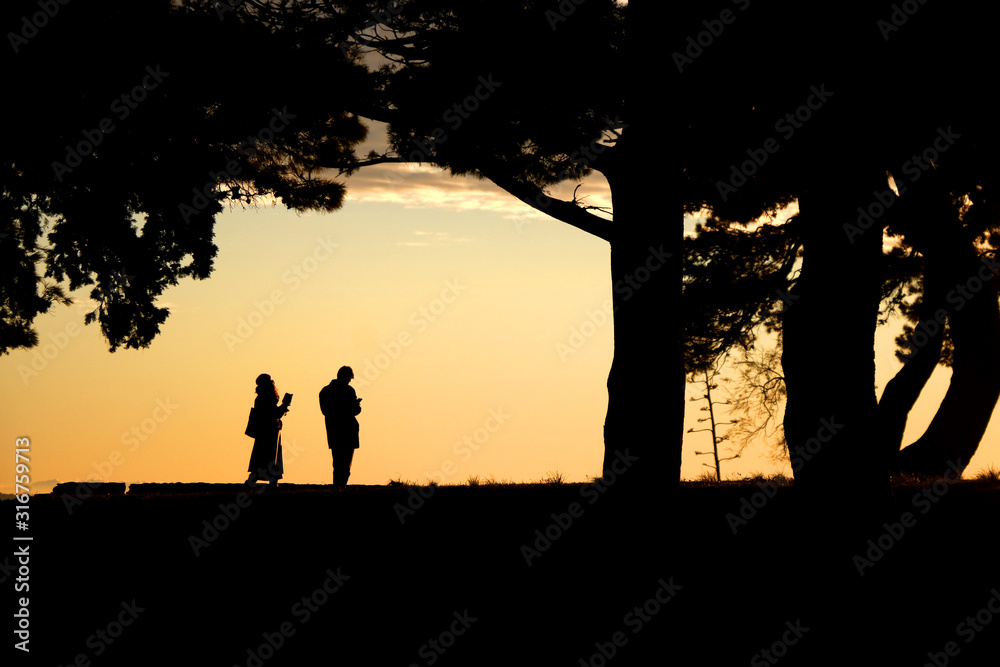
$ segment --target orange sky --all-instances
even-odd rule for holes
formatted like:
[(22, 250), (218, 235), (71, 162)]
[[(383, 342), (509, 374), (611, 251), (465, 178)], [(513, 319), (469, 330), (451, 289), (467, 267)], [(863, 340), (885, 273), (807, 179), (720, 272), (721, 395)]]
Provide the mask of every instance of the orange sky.
[[(244, 480), (252, 441), (243, 434), (257, 373), (270, 372), (281, 390), (295, 395), (284, 429), (286, 482), (329, 483), (332, 469), (316, 395), (343, 364), (353, 366), (362, 403), (360, 447), (350, 482), (381, 485), (391, 479), (461, 483), (473, 475), (532, 482), (558, 470), (571, 482), (599, 473), (613, 326), (602, 314), (611, 294), (608, 244), (540, 215), (486, 182), (450, 178), (428, 167), (388, 167), (364, 171), (348, 183), (350, 198), (341, 212), (297, 215), (279, 206), (227, 211), (216, 220), (219, 256), (210, 281), (185, 281), (163, 295), (172, 313), (150, 349), (109, 351), (96, 326), (83, 326), (86, 290), (75, 307), (55, 307), (37, 320), (41, 346), (3, 358), (4, 429), (8, 442), (25, 435), (31, 439), (31, 476), (38, 492), (61, 480), (238, 482)], [(946, 388), (948, 370), (939, 368), (912, 416), (906, 437), (911, 442), (928, 423)], [(768, 460), (762, 444), (723, 466), (724, 476), (791, 470)], [(893, 329), (880, 332), (876, 350), (880, 388), (899, 366), (892, 354)], [(687, 436), (682, 474), (692, 479), (709, 459), (692, 455), (710, 446), (708, 433)], [(992, 424), (970, 470), (1000, 463), (1000, 431)], [(594, 204), (608, 203), (606, 185), (596, 181), (586, 187)], [(703, 414), (689, 402), (688, 427)]]

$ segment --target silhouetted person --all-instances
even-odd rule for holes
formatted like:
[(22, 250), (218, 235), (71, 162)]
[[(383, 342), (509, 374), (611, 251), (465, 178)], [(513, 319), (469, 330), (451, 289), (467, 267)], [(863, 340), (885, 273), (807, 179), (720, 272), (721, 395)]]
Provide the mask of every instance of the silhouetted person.
[(256, 380), (256, 398), (254, 404), (254, 443), (249, 463), (247, 484), (252, 484), (259, 480), (267, 480), (272, 488), (276, 487), (278, 480), (283, 477), (283, 462), (280, 438), (282, 425), (281, 418), (290, 410), (286, 403), (279, 404), (279, 397), (276, 385), (268, 374), (260, 374)]
[(344, 366), (339, 369), (336, 378), (319, 392), (319, 399), (321, 410), (325, 417), (328, 445), (331, 450), (333, 466), (333, 483), (335, 487), (342, 488), (347, 484), (354, 455), (354, 450), (359, 448), (359, 424), (355, 416), (361, 412), (360, 401), (363, 399), (357, 398), (355, 390), (349, 384), (354, 377), (351, 367)]

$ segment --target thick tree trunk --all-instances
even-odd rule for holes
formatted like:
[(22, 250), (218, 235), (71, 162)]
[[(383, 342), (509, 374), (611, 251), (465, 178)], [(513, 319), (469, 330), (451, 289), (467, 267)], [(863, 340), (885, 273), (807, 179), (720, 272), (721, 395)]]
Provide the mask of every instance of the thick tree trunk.
[(881, 222), (860, 234), (851, 233), (844, 225), (857, 225), (859, 206), (867, 208), (874, 199), (873, 193), (886, 191), (885, 177), (874, 169), (858, 176), (858, 169), (833, 165), (812, 176), (811, 185), (798, 201), (803, 218), (804, 248), (802, 270), (784, 314), (782, 363), (787, 387), (785, 430), (796, 484), (812, 502), (823, 504), (846, 517), (876, 509), (890, 498), (886, 459), (877, 442), (874, 341), (880, 295)]
[(685, 379), (682, 339), (683, 325), (682, 304), (683, 213), (679, 204), (665, 218), (659, 205), (654, 209), (652, 192), (664, 190), (664, 170), (652, 171), (629, 150), (643, 144), (624, 139), (619, 144), (620, 163), (633, 168), (606, 171), (614, 200), (615, 232), (611, 241), (611, 266), (614, 313), (614, 358), (608, 379), (609, 404), (604, 430), (605, 450), (603, 465), (606, 480), (622, 478), (625, 487), (661, 497), (674, 495), (679, 485), (685, 399)]
[(947, 273), (950, 289), (946, 296), (950, 333), (954, 348), (953, 371), (949, 388), (931, 423), (920, 439), (900, 452), (895, 463), (900, 471), (928, 475), (943, 475), (953, 468), (964, 470), (975, 453), (987, 427), (1000, 394), (1000, 308), (997, 303), (1000, 284), (996, 274), (997, 267), (982, 261), (970, 244), (955, 248), (953, 243), (941, 260), (948, 262)]
[(881, 441), (890, 462), (890, 468), (894, 468), (896, 459), (902, 444), (908, 416), (940, 360), (945, 326), (941, 313), (945, 305), (945, 293), (944, 284), (929, 258), (925, 263), (922, 302), (918, 311), (918, 322), (909, 341), (908, 357), (903, 366), (887, 384), (878, 403), (878, 416)]

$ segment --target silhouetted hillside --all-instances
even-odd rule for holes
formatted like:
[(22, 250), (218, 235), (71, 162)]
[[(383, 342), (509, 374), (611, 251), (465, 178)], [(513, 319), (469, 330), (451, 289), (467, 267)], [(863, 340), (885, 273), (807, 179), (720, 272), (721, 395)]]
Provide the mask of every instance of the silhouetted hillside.
[[(32, 657), (67, 666), (83, 655), (94, 664), (155, 664), (160, 657), (207, 665), (302, 665), (322, 661), (379, 665), (532, 665), (769, 664), (763, 650), (783, 664), (921, 664), (952, 641), (970, 665), (997, 648), (996, 628), (970, 634), (958, 624), (986, 607), (1000, 581), (992, 556), (994, 518), (1000, 510), (1000, 489), (995, 485), (940, 482), (896, 488), (896, 508), (865, 537), (850, 542), (802, 514), (795, 488), (769, 484), (682, 487), (678, 517), (651, 514), (622, 522), (615, 490), (580, 484), (503, 487), (380, 487), (251, 493), (233, 484), (222, 492), (166, 493), (176, 485), (133, 485), (127, 494), (88, 497), (38, 496), (31, 499), (31, 597)], [(791, 563), (813, 563), (809, 578), (789, 577)]]

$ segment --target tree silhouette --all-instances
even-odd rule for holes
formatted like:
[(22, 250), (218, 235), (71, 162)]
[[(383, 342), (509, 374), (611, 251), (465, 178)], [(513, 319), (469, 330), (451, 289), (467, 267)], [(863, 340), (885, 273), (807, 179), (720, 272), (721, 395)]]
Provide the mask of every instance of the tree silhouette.
[(13, 166), (5, 162), (0, 168), (5, 172), (1, 178), (3, 184), (0, 219), (0, 258), (5, 268), (0, 280), (0, 354), (8, 353), (11, 348), (36, 346), (38, 342), (38, 336), (32, 325), (36, 316), (49, 310), (54, 303), (69, 304), (69, 300), (60, 286), (38, 275), (36, 266), (44, 260), (44, 248), (38, 244), (44, 222), (41, 207), (35, 204), (33, 194)]
[[(979, 444), (1000, 393), (1000, 353), (995, 345), (1000, 333), (996, 271), (990, 268), (996, 245), (991, 243), (1000, 215), (995, 202), (997, 132), (982, 105), (983, 88), (973, 87), (966, 96), (949, 94), (949, 71), (978, 78), (982, 64), (988, 61), (989, 28), (949, 8), (933, 8), (898, 41), (890, 40), (895, 61), (908, 63), (892, 83), (893, 103), (900, 113), (900, 136), (912, 136), (905, 150), (901, 144), (893, 163), (886, 165), (901, 195), (893, 209), (887, 211), (883, 223), (921, 263), (912, 293), (918, 296), (907, 313), (912, 323), (898, 342), (905, 364), (883, 393), (879, 409), (892, 469), (940, 476), (954, 464), (964, 469)], [(899, 451), (906, 413), (939, 359), (953, 368), (949, 388), (928, 429), (915, 443)], [(947, 58), (937, 57), (927, 46), (932, 43), (948, 52)]]
[[(169, 312), (155, 301), (166, 288), (184, 278), (206, 279), (214, 260), (213, 222), (225, 201), (279, 197), (288, 208), (332, 210), (341, 205), (344, 186), (317, 176), (314, 166), (319, 156), (348, 156), (365, 135), (363, 126), (336, 102), (359, 70), (344, 57), (325, 59), (321, 75), (337, 77), (342, 87), (312, 89), (321, 72), (312, 52), (250, 23), (220, 22), (217, 17), (163, 4), (105, 2), (86, 10), (69, 5), (26, 43), (2, 55), (10, 87), (20, 93), (22, 105), (6, 105), (2, 112), (6, 127), (17, 128), (4, 143), (3, 199), (6, 210), (2, 231), (11, 239), (0, 252), (11, 254), (16, 270), (1, 283), (4, 321), (0, 350), (34, 344), (31, 322), (52, 302), (66, 299), (45, 278), (66, 284), (71, 291), (91, 285), (90, 297), (97, 305), (86, 321), (97, 321), (111, 349), (149, 346)], [(244, 76), (226, 76), (206, 63), (222, 63), (250, 43), (256, 45), (255, 75), (269, 82), (250, 96)], [(11, 25), (38, 9), (29, 3), (12, 3), (3, 12)], [(52, 53), (65, 56), (60, 68), (51, 68)]]
[[(977, 450), (1000, 394), (1000, 352), (995, 344), (1000, 335), (1000, 311), (994, 239), (1000, 225), (1000, 216), (991, 194), (992, 182), (988, 175), (991, 165), (971, 151), (957, 148), (954, 153), (940, 159), (935, 169), (913, 190), (903, 194), (890, 226), (923, 261), (923, 274), (913, 290), (917, 297), (906, 313), (911, 323), (897, 339), (897, 356), (906, 363), (885, 390), (879, 408), (887, 429), (886, 445), (894, 456), (893, 469), (925, 475), (939, 475), (952, 464), (963, 470)], [(937, 363), (951, 367), (952, 375), (947, 393), (927, 430), (917, 441), (899, 452), (907, 414)]]
[[(660, 131), (660, 123), (640, 114), (655, 107), (657, 94), (646, 85), (619, 75), (637, 55), (624, 36), (634, 18), (626, 6), (603, 0), (560, 8), (548, 2), (506, 2), (487, 6), (443, 1), (416, 0), (394, 4), (389, 12), (377, 1), (318, 6), (305, 2), (275, 6), (253, 1), (239, 7), (242, 14), (307, 43), (323, 43), (349, 55), (357, 65), (368, 63), (376, 84), (369, 93), (354, 100), (352, 110), (361, 117), (387, 125), (388, 147), (363, 159), (320, 159), (321, 165), (347, 175), (372, 164), (419, 162), (440, 166), (452, 175), (488, 179), (515, 198), (557, 220), (610, 243), (615, 327), (615, 357), (608, 378), (609, 402), (605, 428), (604, 471), (624, 452), (640, 459), (621, 486), (643, 488), (679, 483), (685, 384), (681, 329), (681, 270), (684, 204), (679, 155), (654, 173), (643, 165), (643, 152)], [(596, 172), (606, 177), (614, 202), (613, 222), (578, 201), (553, 198), (550, 186)], [(585, 85), (575, 76), (551, 77), (545, 64), (565, 62), (586, 75)], [(663, 189), (667, 179), (667, 219), (649, 193)], [(651, 375), (664, 380), (636, 392)], [(345, 21), (357, 27), (348, 34), (336, 31)], [(650, 316), (667, 320), (664, 326), (649, 327)], [(682, 130), (682, 122), (669, 119), (670, 132)]]
[[(32, 344), (32, 319), (63, 296), (51, 281), (92, 289), (93, 315), (112, 348), (148, 346), (169, 313), (155, 299), (179, 279), (209, 277), (215, 252), (211, 225), (222, 204), (277, 197), (288, 207), (335, 210), (346, 192), (341, 179), (368, 165), (411, 162), (435, 164), (451, 174), (487, 179), (527, 205), (610, 244), (616, 353), (609, 375), (603, 470), (626, 449), (641, 459), (625, 486), (675, 488), (679, 480), (686, 372), (753, 338), (752, 330), (765, 320), (781, 323), (783, 372), (788, 395), (784, 427), (790, 448), (802, 446), (831, 415), (844, 425), (795, 479), (818, 499), (851, 475), (860, 507), (886, 498), (891, 449), (878, 440), (899, 428), (902, 412), (926, 370), (913, 365), (907, 392), (887, 422), (892, 400), (875, 401), (872, 346), (892, 266), (882, 251), (882, 230), (891, 217), (875, 215), (864, 234), (848, 230), (874, 199), (898, 217), (912, 195), (891, 193), (886, 178), (941, 129), (952, 126), (973, 139), (938, 161), (955, 170), (942, 190), (953, 204), (969, 196), (974, 217), (992, 212), (989, 160), (996, 142), (977, 87), (956, 100), (945, 76), (927, 81), (927, 71), (960, 72), (970, 55), (989, 55), (983, 27), (966, 41), (954, 12), (928, 7), (891, 40), (877, 28), (883, 7), (862, 7), (818, 18), (789, 3), (738, 8), (724, 38), (664, 65), (651, 80), (621, 75), (644, 61), (642, 40), (625, 40), (638, 26), (663, 25), (662, 43), (683, 45), (704, 20), (701, 6), (670, 7), (653, 22), (645, 9), (605, 0), (559, 5), (538, 1), (475, 5), (444, 0), (410, 0), (385, 7), (380, 2), (201, 2), (176, 7), (109, 4), (89, 13), (70, 4), (39, 34), (2, 57), (31, 111), (4, 109), (8, 126), (20, 128), (5, 145), (3, 254), (18, 268), (0, 284), (3, 308), (2, 349)], [(983, 298), (948, 324), (955, 351), (954, 392), (929, 443), (954, 426), (975, 377), (971, 361), (990, 339), (959, 320), (973, 311), (992, 318), (996, 299)], [(932, 308), (943, 280), (974, 265), (972, 224), (959, 217), (965, 239), (943, 252), (949, 271), (923, 257), (922, 308)], [(607, 180), (614, 201), (613, 220), (576, 199), (555, 199), (551, 187), (597, 173)], [(252, 44), (254, 79), (268, 81), (248, 95), (248, 76), (204, 67), (246, 50)], [(766, 225), (736, 233), (721, 227), (750, 223), (797, 200), (801, 214), (778, 230)], [(353, 152), (372, 122), (387, 126), (387, 149), (361, 157)], [(685, 242), (684, 214), (711, 209), (713, 222)], [(46, 51), (78, 54), (55, 72), (47, 66)], [(21, 1), (3, 9), (11, 25), (34, 6)], [(983, 424), (988, 393), (964, 419)], [(942, 26), (952, 48), (942, 61), (937, 45)], [(568, 65), (565, 77), (550, 74), (554, 63)], [(158, 25), (148, 36), (134, 26)]]
[(736, 444), (740, 452), (758, 439), (769, 441), (774, 454), (773, 458), (785, 460), (788, 456), (780, 415), (785, 397), (785, 387), (780, 365), (781, 347), (780, 342), (773, 348), (757, 347), (746, 352), (743, 359), (734, 363), (738, 376), (730, 400), (730, 415), (736, 415), (736, 425), (729, 433), (729, 439)]
[[(757, 72), (735, 85), (748, 86), (743, 98), (750, 115), (728, 129), (743, 149), (732, 154), (727, 170), (724, 143), (706, 157), (705, 170), (717, 170), (718, 191), (704, 193), (706, 204), (724, 223), (747, 223), (784, 198), (798, 200), (797, 236), (802, 246), (801, 266), (783, 300), (780, 328), (783, 346), (781, 363), (788, 393), (783, 430), (793, 452), (816, 438), (825, 418), (843, 425), (823, 441), (821, 451), (795, 472), (796, 484), (816, 501), (837, 497), (835, 511), (856, 516), (888, 501), (888, 470), (894, 459), (881, 441), (889, 431), (899, 431), (899, 413), (909, 397), (892, 398), (909, 374), (909, 396), (923, 373), (919, 363), (910, 367), (878, 406), (874, 389), (874, 333), (905, 274), (919, 258), (894, 258), (883, 251), (883, 228), (901, 215), (941, 165), (967, 164), (961, 185), (951, 186), (946, 203), (977, 199), (977, 179), (990, 178), (991, 166), (986, 160), (994, 131), (980, 119), (983, 90), (975, 86), (963, 100), (948, 92), (950, 75), (988, 61), (986, 28), (970, 28), (951, 7), (924, 13), (890, 38), (878, 30), (881, 6), (851, 6), (837, 16), (807, 17), (785, 6), (766, 8), (753, 19), (767, 21), (768, 31), (784, 37), (765, 44), (748, 44), (738, 32), (725, 46), (733, 54), (744, 52)], [(762, 153), (778, 126), (767, 124), (802, 102), (803, 91), (821, 83), (832, 93), (826, 102), (810, 105), (797, 128)], [(974, 234), (957, 245), (942, 242), (938, 249), (948, 265), (960, 261), (966, 274), (975, 260), (963, 244), (972, 245)], [(966, 415), (966, 431), (975, 439), (993, 388)], [(900, 196), (891, 190), (887, 174), (911, 188)], [(978, 214), (990, 215), (989, 190), (983, 188)], [(761, 78), (779, 73), (784, 85), (777, 92)], [(854, 481), (850, 497), (835, 493), (846, 478)], [(939, 153), (931, 160), (919, 158), (937, 140)], [(934, 290), (934, 269), (928, 267), (923, 283)], [(948, 43), (948, 57), (941, 58), (939, 48)], [(958, 420), (940, 421), (955, 429)], [(956, 415), (958, 400), (946, 413)]]
[(694, 234), (685, 240), (684, 285), (685, 343), (688, 373), (709, 370), (734, 348), (750, 349), (757, 338), (757, 328), (772, 331), (779, 327), (781, 311), (787, 307), (787, 292), (791, 284), (800, 246), (797, 232), (799, 225), (795, 217), (778, 225), (760, 221), (753, 229), (746, 229), (712, 217), (705, 223), (696, 225)]
[(718, 388), (717, 380), (720, 372), (714, 368), (703, 372), (703, 381), (705, 388), (705, 394), (700, 397), (691, 397), (691, 402), (703, 400), (707, 403), (699, 409), (708, 412), (708, 416), (696, 419), (700, 423), (708, 422), (708, 428), (696, 429), (692, 427), (688, 429), (687, 433), (710, 432), (712, 440), (712, 450), (708, 452), (695, 451), (695, 455), (709, 455), (713, 457), (714, 464), (702, 464), (715, 470), (716, 482), (722, 482), (721, 467), (721, 462), (738, 458), (740, 453), (727, 457), (719, 457), (719, 445), (729, 439), (729, 434), (720, 434), (718, 429), (722, 426), (735, 424), (737, 422), (721, 422), (715, 416), (715, 405), (729, 405), (730, 401), (713, 401), (712, 390)]

